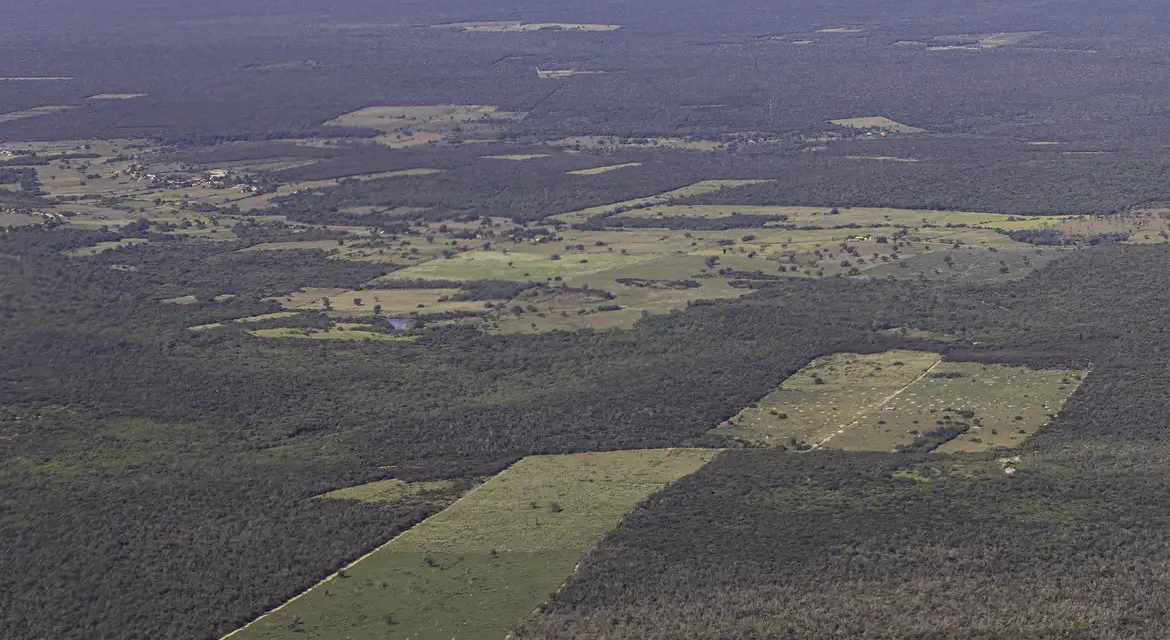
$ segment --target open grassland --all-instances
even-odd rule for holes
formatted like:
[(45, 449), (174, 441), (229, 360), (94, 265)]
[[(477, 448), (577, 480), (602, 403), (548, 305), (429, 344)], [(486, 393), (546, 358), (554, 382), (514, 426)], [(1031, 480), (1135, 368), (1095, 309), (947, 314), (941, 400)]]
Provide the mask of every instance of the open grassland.
[(84, 257), (91, 256), (132, 246), (148, 243), (148, 239), (138, 238), (126, 238), (118, 241), (101, 242), (92, 246), (79, 248), (64, 252), (67, 255), (73, 257)]
[(593, 216), (616, 213), (623, 209), (660, 204), (666, 204), (679, 199), (717, 192), (726, 189), (761, 184), (770, 180), (706, 180), (658, 194), (630, 200), (578, 210), (557, 215), (552, 218), (566, 222), (581, 222)]
[(9, 76), (5, 77), (0, 77), (0, 82), (32, 82), (55, 81), (68, 81), (73, 80), (73, 76)]
[(892, 133), (909, 134), (925, 133), (927, 130), (900, 123), (883, 116), (870, 116), (828, 120), (832, 124), (853, 129), (878, 129)]
[(466, 281), (483, 279), (535, 281), (601, 272), (653, 259), (652, 255), (623, 255), (619, 253), (594, 253), (587, 256), (566, 255), (557, 259), (560, 254), (518, 253), (513, 252), (505, 253), (493, 250), (462, 253), (450, 259), (436, 259), (393, 272), (388, 277), (392, 279), (432, 279)]
[(640, 166), (643, 163), (637, 162), (632, 162), (630, 163), (626, 163), (603, 166), (577, 170), (566, 172), (570, 175), (597, 175), (624, 168)]
[(576, 76), (599, 75), (606, 73), (605, 71), (595, 70), (581, 70), (565, 69), (545, 70), (537, 69), (537, 74), (540, 79), (562, 79)]
[[(874, 409), (879, 409), (942, 360), (938, 354), (912, 351), (892, 351), (874, 354), (841, 353), (817, 359), (783, 382), (778, 389), (716, 428), (715, 433), (755, 443), (776, 446), (804, 445), (823, 446), (854, 426)], [(878, 448), (890, 449), (895, 442)]]
[[(244, 324), (248, 324), (295, 317), (300, 314), (295, 311), (280, 311), (235, 319), (229, 322)], [(188, 328), (193, 331), (201, 331), (213, 329), (223, 326), (224, 322), (217, 322), (208, 324), (192, 326)]]
[(934, 353), (896, 351), (869, 355), (837, 354), (818, 359), (785, 381), (781, 387), (717, 428), (716, 433), (764, 445), (885, 451), (900, 447), (918, 451), (957, 452), (1016, 446), (1054, 417), (1085, 376), (1086, 372), (947, 362)]
[(346, 341), (361, 341), (366, 340), (396, 342), (413, 342), (417, 337), (369, 331), (369, 325), (354, 323), (337, 323), (326, 329), (285, 327), (251, 330), (250, 334), (259, 338), (285, 338)]
[(586, 135), (569, 137), (551, 141), (547, 144), (577, 150), (589, 150), (612, 151), (624, 149), (644, 149), (648, 148), (699, 151), (715, 151), (727, 148), (727, 144), (714, 140), (672, 137), (644, 137), (634, 138), (610, 136)]
[(76, 108), (75, 106), (61, 105), (47, 105), (35, 107), (4, 113), (0, 113), (0, 123), (4, 123), (21, 119), (46, 115), (71, 110)]
[(294, 303), (284, 302), (292, 308), (302, 310), (335, 311), (349, 316), (373, 313), (376, 306), (383, 315), (433, 314), (456, 311), (485, 311), (485, 301), (457, 300), (448, 299), (460, 293), (459, 289), (372, 289), (345, 291), (327, 294), (307, 300), (300, 296)]
[(938, 452), (975, 451), (1001, 447), (1014, 447), (1044, 426), (1060, 411), (1068, 397), (1078, 388), (1086, 375), (1084, 371), (1046, 370), (975, 363), (944, 362), (929, 375), (904, 393), (893, 410), (883, 412), (883, 418), (893, 429), (904, 428), (922, 433), (937, 427), (939, 421), (960, 419), (970, 424), (969, 430), (939, 447)]
[(547, 157), (550, 155), (548, 154), (512, 154), (490, 155), (481, 156), (481, 158), (490, 159), (516, 161), (523, 161)]
[(443, 141), (453, 136), (489, 139), (498, 137), (497, 123), (524, 119), (525, 113), (500, 111), (497, 107), (481, 105), (415, 105), (411, 106), (372, 106), (344, 114), (326, 122), (325, 125), (370, 128), (384, 133), (374, 141), (395, 148), (402, 148)]
[(356, 500), (368, 503), (388, 503), (399, 502), (405, 498), (422, 494), (440, 492), (444, 493), (452, 490), (455, 486), (455, 482), (448, 480), (409, 482), (397, 479), (387, 479), (356, 486), (339, 489), (323, 494), (318, 498), (323, 498), (343, 500)]
[(41, 224), (45, 222), (45, 218), (42, 216), (22, 213), (0, 212), (0, 228), (12, 226), (15, 227)]
[(258, 640), (347, 638), (351, 640), (473, 640), (504, 637), (510, 627), (550, 596), (573, 571), (578, 560), (635, 505), (670, 482), (695, 472), (716, 454), (714, 450), (672, 449), (527, 457), (470, 492), (459, 501), (315, 586), (307, 592), (230, 636), (238, 640)]
[(504, 33), (542, 31), (614, 31), (621, 28), (621, 25), (590, 23), (526, 23), (518, 21), (481, 21), (477, 22), (465, 22), (449, 23), (432, 25), (433, 28), (455, 29), (467, 32), (489, 32)]

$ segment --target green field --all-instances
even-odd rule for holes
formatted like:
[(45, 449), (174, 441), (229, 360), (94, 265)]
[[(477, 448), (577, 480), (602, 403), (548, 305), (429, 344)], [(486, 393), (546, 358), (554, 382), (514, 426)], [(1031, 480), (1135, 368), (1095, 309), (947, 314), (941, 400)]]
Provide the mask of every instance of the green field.
[[(870, 412), (883, 406), (894, 396), (941, 361), (937, 354), (911, 351), (892, 351), (876, 354), (839, 353), (817, 359), (783, 382), (778, 389), (716, 428), (715, 433), (761, 444), (782, 446), (798, 443), (816, 447), (828, 445)], [(892, 448), (893, 444), (876, 447), (880, 450)]]
[(359, 341), (366, 340), (396, 342), (413, 342), (417, 337), (368, 331), (369, 325), (354, 323), (337, 323), (326, 329), (284, 327), (250, 330), (250, 334), (259, 338), (285, 338), (346, 341)]
[(398, 502), (405, 498), (417, 495), (438, 492), (447, 492), (455, 487), (455, 483), (448, 480), (408, 482), (397, 479), (387, 479), (361, 485), (339, 489), (321, 495), (320, 498), (344, 500), (356, 500), (368, 503)]
[(705, 180), (696, 183), (658, 194), (605, 205), (601, 205), (557, 215), (552, 218), (568, 223), (584, 221), (596, 215), (613, 213), (625, 208), (668, 203), (679, 199), (721, 191), (727, 189), (764, 183), (769, 180)]
[[(919, 446), (939, 452), (974, 451), (1015, 446), (1049, 422), (1083, 380), (1085, 372), (949, 362), (930, 352), (893, 351), (866, 355), (842, 353), (818, 359), (783, 382), (781, 387), (717, 428), (715, 433), (764, 445), (886, 451), (901, 446)], [(937, 435), (938, 429), (962, 429), (961, 435)], [(926, 447), (922, 439), (934, 437), (939, 439)]]
[(475, 489), (454, 504), (342, 570), (270, 614), (229, 635), (237, 640), (324, 639), (373, 640), (476, 640), (502, 638), (513, 625), (551, 595), (573, 571), (579, 559), (635, 505), (668, 483), (695, 472), (716, 454), (715, 450), (669, 449), (527, 457)]

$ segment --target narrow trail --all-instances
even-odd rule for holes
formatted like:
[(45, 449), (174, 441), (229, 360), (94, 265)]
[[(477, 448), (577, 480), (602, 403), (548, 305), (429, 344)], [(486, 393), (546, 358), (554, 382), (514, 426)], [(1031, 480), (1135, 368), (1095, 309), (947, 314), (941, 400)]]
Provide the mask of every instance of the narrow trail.
[(874, 410), (883, 406), (900, 395), (912, 386), (924, 378), (943, 362), (943, 358), (941, 356), (938, 360), (914, 379), (887, 397), (876, 403), (867, 410), (860, 413), (856, 420), (833, 433), (810, 447), (808, 450), (815, 450), (820, 448), (834, 438), (857, 425), (857, 424)]

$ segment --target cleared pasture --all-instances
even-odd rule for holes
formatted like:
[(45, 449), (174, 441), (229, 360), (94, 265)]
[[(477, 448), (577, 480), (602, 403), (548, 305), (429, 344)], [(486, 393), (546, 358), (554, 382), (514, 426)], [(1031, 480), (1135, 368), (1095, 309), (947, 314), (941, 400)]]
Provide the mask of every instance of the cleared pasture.
[(339, 489), (322, 494), (318, 498), (345, 500), (356, 500), (367, 503), (375, 503), (398, 502), (406, 498), (429, 493), (448, 493), (456, 487), (456, 483), (450, 480), (445, 480), (410, 482), (397, 479), (387, 479), (356, 486)]
[(84, 257), (91, 256), (132, 246), (149, 243), (149, 240), (142, 238), (126, 238), (121, 240), (115, 241), (102, 242), (88, 247), (79, 248), (64, 252), (64, 255), (75, 257)]
[(567, 254), (555, 260), (554, 255), (493, 251), (464, 252), (450, 259), (435, 259), (388, 274), (387, 279), (435, 279), (465, 281), (485, 279), (528, 281), (588, 274), (609, 270), (652, 259), (653, 255), (623, 255), (619, 253), (600, 253), (584, 256)]
[(643, 164), (639, 162), (624, 163), (609, 165), (577, 170), (567, 172), (568, 175), (597, 175), (625, 168), (640, 166)]
[(0, 113), (0, 123), (4, 123), (21, 119), (47, 115), (71, 110), (76, 108), (76, 106), (62, 105), (46, 105), (14, 111), (4, 113)]
[(853, 129), (878, 129), (892, 133), (909, 134), (925, 133), (927, 130), (900, 123), (883, 116), (867, 116), (828, 120), (832, 124)]
[(665, 204), (678, 199), (701, 195), (739, 187), (755, 185), (771, 181), (759, 179), (747, 180), (705, 180), (665, 192), (653, 195), (605, 205), (597, 206), (551, 216), (555, 219), (566, 222), (580, 222), (597, 215), (611, 214), (623, 209), (650, 205)]
[(718, 452), (713, 450), (671, 449), (527, 457), (484, 483), (447, 508), (336, 573), (282, 607), (229, 635), (240, 640), (261, 640), (347, 638), (351, 640), (475, 640), (504, 637), (513, 624), (550, 596), (574, 570), (578, 560), (634, 506), (667, 484), (698, 470)]
[[(884, 406), (918, 378), (941, 362), (940, 356), (933, 353), (909, 351), (891, 351), (877, 354), (839, 353), (817, 359), (784, 381), (779, 388), (716, 428), (714, 433), (768, 446), (800, 444), (813, 447), (826, 446), (854, 427), (871, 412)], [(879, 443), (874, 440), (885, 434), (870, 434), (876, 437), (864, 439), (865, 448), (889, 449), (899, 442)]]
[(490, 155), (481, 156), (481, 158), (486, 159), (517, 161), (524, 161), (547, 157), (549, 157), (550, 154), (536, 153), (534, 154), (512, 154)]
[[(948, 362), (932, 352), (893, 351), (869, 355), (836, 354), (816, 360), (783, 382), (781, 387), (717, 428), (714, 432), (761, 445), (888, 451), (900, 446), (918, 447), (943, 453), (1016, 446), (1051, 420), (1084, 379), (1086, 371), (1040, 370), (1002, 365)], [(938, 339), (930, 334), (921, 334), (923, 338)]]
[(255, 337), (268, 339), (283, 338), (347, 341), (362, 341), (366, 340), (396, 342), (411, 342), (415, 340), (415, 336), (405, 336), (393, 334), (369, 331), (369, 325), (354, 323), (337, 323), (328, 329), (284, 327), (252, 330), (248, 332)]
[(621, 25), (593, 23), (527, 23), (519, 21), (478, 21), (476, 22), (461, 22), (430, 25), (434, 28), (456, 29), (461, 31), (470, 32), (510, 33), (540, 31), (614, 31), (620, 29)]

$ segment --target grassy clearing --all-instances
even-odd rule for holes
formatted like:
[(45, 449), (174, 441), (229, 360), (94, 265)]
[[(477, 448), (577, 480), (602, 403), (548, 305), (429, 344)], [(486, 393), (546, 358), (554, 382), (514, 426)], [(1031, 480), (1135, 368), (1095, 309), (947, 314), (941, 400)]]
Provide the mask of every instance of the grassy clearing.
[[(715, 433), (765, 445), (787, 445), (799, 443), (815, 447), (838, 437), (869, 413), (884, 406), (888, 399), (938, 363), (941, 357), (933, 353), (906, 351), (892, 351), (875, 354), (840, 353), (817, 359), (783, 382), (778, 389), (716, 428)], [(898, 442), (874, 443), (878, 450), (889, 450)]]
[(443, 141), (452, 136), (486, 138), (497, 138), (498, 128), (495, 123), (523, 119), (524, 113), (500, 111), (497, 107), (481, 105), (412, 105), (408, 106), (372, 106), (347, 113), (325, 123), (327, 125), (369, 128), (385, 132), (376, 141), (387, 146), (402, 148)]
[(593, 70), (576, 70), (568, 69), (546, 70), (536, 69), (539, 78), (544, 79), (562, 79), (576, 76), (599, 75), (606, 73), (605, 71)]
[(75, 109), (75, 106), (61, 105), (46, 105), (4, 113), (0, 113), (0, 124), (25, 118), (41, 116)]
[(963, 50), (972, 51), (991, 49), (1020, 44), (1043, 34), (1043, 31), (1027, 31), (1023, 32), (1004, 32), (992, 34), (965, 34), (935, 37), (932, 42), (915, 44), (925, 45), (928, 50), (933, 51)]
[(79, 248), (64, 252), (64, 255), (75, 257), (83, 257), (97, 255), (108, 251), (112, 251), (127, 247), (148, 243), (149, 241), (143, 238), (126, 238), (118, 241), (101, 242), (92, 246)]
[(890, 162), (913, 163), (921, 162), (920, 160), (915, 158), (910, 158), (891, 156), (846, 156), (846, 159), (862, 161), (881, 161)]
[(198, 304), (201, 301), (193, 295), (185, 295), (161, 300), (159, 302), (165, 304), (184, 305)]
[(700, 151), (715, 151), (728, 148), (725, 143), (711, 140), (671, 137), (653, 137), (635, 138), (608, 136), (584, 135), (586, 136), (574, 136), (549, 142), (550, 145), (577, 150), (615, 151), (625, 149), (644, 149), (649, 148)]
[(390, 273), (389, 279), (437, 279), (466, 281), (484, 279), (528, 281), (540, 281), (559, 276), (563, 277), (601, 272), (652, 259), (651, 255), (623, 255), (619, 253), (606, 253), (590, 254), (586, 257), (575, 255), (566, 255), (557, 260), (551, 255), (494, 251), (474, 251), (460, 254), (450, 259), (436, 259)]
[(283, 338), (348, 341), (361, 341), (365, 340), (399, 342), (413, 342), (417, 337), (368, 331), (369, 325), (353, 323), (338, 323), (327, 329), (285, 327), (253, 330), (248, 332), (255, 337), (272, 339)]
[[(280, 319), (295, 317), (300, 314), (295, 311), (281, 311), (240, 318), (230, 321), (231, 323), (247, 324)], [(218, 322), (209, 324), (197, 325), (188, 327), (189, 330), (196, 331), (206, 331), (224, 326), (225, 322)]]
[(18, 213), (0, 213), (0, 228), (12, 226), (25, 226), (41, 224), (45, 222), (45, 217), (37, 215)]
[(572, 572), (578, 560), (633, 506), (668, 483), (694, 472), (714, 456), (716, 451), (677, 449), (527, 457), (477, 488), (444, 511), (428, 519), (277, 610), (231, 635), (239, 640), (259, 640), (347, 638), (351, 640), (473, 640), (504, 637), (511, 626), (546, 599)]
[(905, 125), (883, 116), (870, 116), (828, 120), (832, 124), (853, 129), (877, 129), (893, 133), (908, 134), (926, 133), (925, 129)]
[[(1021, 367), (945, 362), (935, 353), (896, 351), (873, 355), (838, 354), (818, 359), (785, 381), (779, 389), (717, 428), (717, 433), (765, 445), (807, 446), (857, 450), (888, 451), (900, 446), (920, 447), (944, 453), (1016, 446), (1046, 424), (1086, 376), (1084, 371), (1036, 370)], [(938, 339), (926, 333), (922, 337)]]
[(476, 22), (463, 22), (432, 25), (433, 28), (440, 28), (455, 29), (466, 32), (487, 32), (504, 33), (542, 31), (614, 31), (620, 29), (621, 25), (590, 23), (526, 23), (518, 21), (480, 21)]
[(338, 248), (343, 245), (337, 240), (307, 240), (305, 241), (294, 241), (270, 242), (258, 244), (239, 250), (241, 252), (268, 251), (295, 250), (313, 250), (330, 251)]
[[(977, 451), (1000, 447), (1014, 447), (1048, 423), (1061, 409), (1067, 399), (1080, 385), (1086, 375), (1084, 371), (1038, 370), (1000, 365), (946, 362), (901, 396), (893, 410), (882, 412), (882, 417), (890, 428), (925, 432), (936, 427), (939, 421), (960, 418), (971, 425), (967, 432), (941, 446), (938, 452)], [(963, 417), (959, 412), (971, 412), (970, 417)]]
[(73, 80), (73, 76), (15, 76), (11, 77), (0, 77), (0, 82), (31, 82), (54, 81), (68, 81)]
[(455, 311), (485, 311), (485, 301), (448, 300), (459, 293), (460, 289), (369, 289), (346, 291), (330, 295), (324, 295), (308, 301), (300, 301), (295, 308), (305, 310), (331, 310), (349, 315), (372, 314), (377, 305), (383, 315), (433, 314)]
[(346, 500), (357, 500), (362, 502), (371, 503), (399, 502), (406, 498), (427, 493), (443, 493), (451, 491), (456, 485), (453, 481), (447, 480), (412, 482), (408, 482), (396, 479), (387, 479), (356, 486), (339, 489), (323, 494), (319, 498)]
[(489, 155), (481, 156), (481, 158), (490, 159), (516, 161), (523, 161), (547, 157), (549, 157), (549, 154), (513, 154)]
[(640, 166), (643, 164), (639, 162), (632, 162), (628, 163), (616, 164), (571, 171), (566, 172), (569, 175), (596, 175), (606, 173), (624, 168)]
[(624, 208), (661, 204), (665, 204), (678, 199), (701, 195), (739, 187), (748, 186), (769, 182), (771, 180), (704, 180), (690, 185), (655, 195), (604, 205), (597, 206), (557, 215), (552, 218), (566, 222), (580, 222), (596, 215), (613, 213)]

